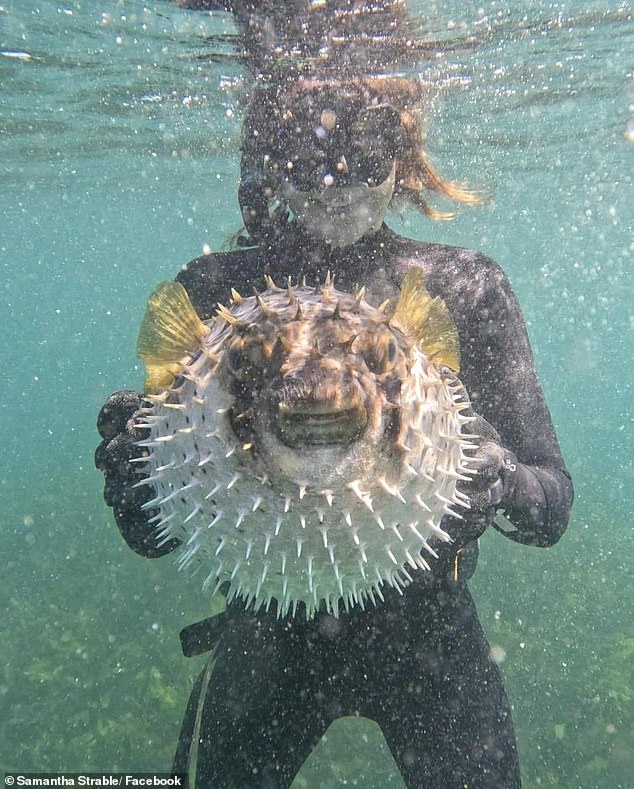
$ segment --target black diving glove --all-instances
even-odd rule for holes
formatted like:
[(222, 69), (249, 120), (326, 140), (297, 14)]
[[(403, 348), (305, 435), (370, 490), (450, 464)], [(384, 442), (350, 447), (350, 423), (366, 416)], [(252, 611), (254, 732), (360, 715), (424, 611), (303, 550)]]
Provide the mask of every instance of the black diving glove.
[(469, 432), (476, 436), (472, 441), (477, 445), (475, 449), (466, 451), (469, 456), (467, 463), (471, 478), (469, 481), (459, 481), (458, 486), (459, 491), (470, 498), (470, 509), (461, 510), (461, 514), (465, 522), (481, 528), (481, 532), (493, 522), (497, 511), (506, 507), (510, 504), (517, 479), (518, 461), (514, 454), (501, 445), (501, 439), (495, 428), (482, 417), (474, 413), (475, 420), (468, 425)]
[(153, 487), (145, 485), (134, 487), (142, 478), (141, 464), (132, 461), (147, 453), (137, 443), (145, 437), (145, 431), (135, 424), (142, 404), (142, 395), (132, 390), (122, 390), (112, 394), (101, 409), (97, 421), (97, 428), (103, 439), (95, 451), (95, 466), (105, 474), (104, 497), (106, 504), (112, 507), (117, 525), (128, 546), (141, 555), (148, 558), (157, 558), (170, 552), (178, 546), (179, 542), (173, 538), (157, 548), (154, 525), (148, 521), (158, 513), (155, 509), (144, 510), (142, 506), (154, 496)]

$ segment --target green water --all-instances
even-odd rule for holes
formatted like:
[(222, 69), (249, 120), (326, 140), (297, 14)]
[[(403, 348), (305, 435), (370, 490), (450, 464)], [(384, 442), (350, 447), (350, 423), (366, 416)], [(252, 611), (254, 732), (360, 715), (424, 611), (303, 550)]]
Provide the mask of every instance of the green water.
[[(101, 497), (101, 479), (92, 466), (96, 413), (110, 390), (142, 382), (133, 347), (148, 292), (206, 246), (219, 250), (240, 226), (236, 189), (243, 75), (224, 44), (207, 37), (231, 31), (229, 18), (181, 12), (167, 2), (0, 0), (0, 256), (4, 284), (1, 315), (3, 380), (0, 404), (3, 636), (0, 642), (0, 770), (168, 770), (187, 694), (201, 662), (180, 656), (177, 630), (209, 612), (196, 581), (178, 575), (171, 559), (144, 562), (123, 546)], [(440, 171), (495, 193), (491, 206), (465, 212), (453, 223), (432, 224), (416, 215), (393, 216), (390, 224), (412, 236), (480, 248), (503, 264), (522, 303), (540, 373), (577, 493), (572, 524), (559, 545), (547, 551), (520, 547), (493, 533), (486, 535), (473, 587), (488, 636), (500, 656), (513, 709), (526, 788), (621, 789), (634, 787), (634, 663), (631, 412), (634, 125), (633, 26), (629, 4), (616, 2), (547, 2), (425, 3), (415, 3), (428, 38), (446, 40), (445, 53), (421, 65), (429, 84), (429, 148)], [(339, 721), (295, 781), (300, 787), (403, 787), (376, 727), (363, 721)]]

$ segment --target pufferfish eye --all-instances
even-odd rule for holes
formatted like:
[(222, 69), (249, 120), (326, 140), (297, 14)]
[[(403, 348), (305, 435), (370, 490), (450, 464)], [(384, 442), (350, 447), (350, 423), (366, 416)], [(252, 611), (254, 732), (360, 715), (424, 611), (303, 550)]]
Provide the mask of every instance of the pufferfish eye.
[(368, 368), (372, 373), (380, 375), (390, 372), (395, 366), (398, 356), (398, 348), (396, 340), (391, 334), (383, 334), (382, 336), (373, 338), (367, 350), (364, 354), (365, 361)]
[(248, 362), (248, 360), (244, 354), (244, 340), (241, 338), (234, 338), (231, 342), (226, 352), (225, 357), (228, 368), (233, 375), (240, 376), (244, 367)]
[(260, 373), (262, 368), (265, 363), (265, 351), (259, 343), (251, 341), (243, 337), (236, 337), (231, 342), (225, 354), (226, 365), (230, 373), (237, 379), (241, 381), (254, 380)]

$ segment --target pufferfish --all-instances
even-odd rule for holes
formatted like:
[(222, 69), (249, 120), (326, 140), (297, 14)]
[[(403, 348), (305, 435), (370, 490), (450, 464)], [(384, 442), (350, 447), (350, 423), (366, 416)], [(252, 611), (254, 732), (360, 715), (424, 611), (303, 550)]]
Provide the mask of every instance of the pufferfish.
[(247, 298), (232, 290), (230, 305), (219, 307), (213, 320), (201, 321), (179, 282), (161, 282), (149, 299), (136, 348), (146, 367), (146, 407), (138, 424), (147, 429), (144, 481), (157, 493), (145, 506), (159, 511), (153, 519), (159, 543), (175, 538), (181, 542), (178, 564), (204, 573), (203, 590), (242, 599), (247, 609), (274, 608), (279, 617), (325, 611), (337, 617), (341, 609), (380, 603), (385, 585), (402, 591), (412, 579), (410, 571), (428, 570), (436, 555), (434, 542), (451, 540), (440, 524), (445, 514), (457, 517), (469, 501), (456, 484), (469, 478), (467, 450), (473, 446), (465, 426), (470, 420), (468, 398), (458, 377), (459, 351), (457, 329), (443, 301), (427, 294), (422, 270), (414, 268), (405, 277), (397, 305), (377, 308), (366, 302), (362, 288), (350, 293), (337, 290), (329, 276), (316, 289), (304, 285), (279, 288), (267, 277), (265, 290)]

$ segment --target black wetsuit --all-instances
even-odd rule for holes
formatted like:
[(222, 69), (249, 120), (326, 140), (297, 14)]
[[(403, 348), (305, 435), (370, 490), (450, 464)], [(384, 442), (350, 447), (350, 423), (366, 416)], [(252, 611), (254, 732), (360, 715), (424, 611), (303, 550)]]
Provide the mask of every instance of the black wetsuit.
[[(206, 690), (197, 760), (197, 786), (221, 789), (286, 788), (331, 722), (342, 715), (363, 715), (377, 721), (408, 787), (424, 789), (512, 789), (520, 786), (519, 769), (508, 701), (464, 578), (457, 570), (461, 549), (479, 534), (459, 525), (450, 530), (457, 542), (439, 547), (440, 556), (429, 573), (418, 572), (402, 596), (389, 588), (379, 607), (342, 613), (338, 620), (319, 614), (312, 620), (277, 620), (275, 614), (245, 612), (240, 602), (232, 604), (209, 631), (209, 647), (219, 635), (215, 666)], [(516, 529), (508, 535), (519, 542), (547, 547), (557, 542), (566, 527), (572, 500), (572, 489), (535, 371), (523, 319), (504, 273), (493, 261), (478, 252), (403, 239), (386, 228), (342, 251), (303, 242), (298, 230), (268, 248), (254, 248), (197, 258), (177, 274), (202, 318), (211, 317), (218, 301), (227, 301), (230, 286), (247, 293), (268, 274), (281, 285), (288, 275), (314, 282), (332, 270), (338, 287), (345, 290), (357, 283), (367, 286), (366, 299), (377, 304), (396, 293), (407, 269), (415, 264), (426, 270), (429, 293), (443, 297), (458, 326), (462, 357), (461, 378), (476, 410), (498, 430), (503, 446), (514, 453), (519, 461), (515, 491), (504, 512)], [(144, 514), (132, 509), (116, 516), (126, 540), (141, 553), (139, 538), (150, 544)], [(175, 765), (184, 767), (201, 684), (191, 694)]]

